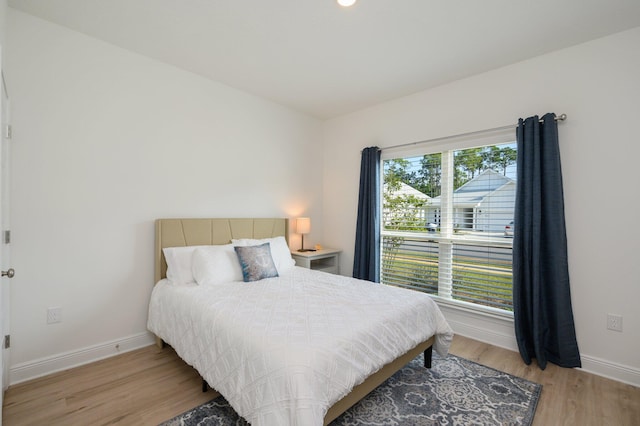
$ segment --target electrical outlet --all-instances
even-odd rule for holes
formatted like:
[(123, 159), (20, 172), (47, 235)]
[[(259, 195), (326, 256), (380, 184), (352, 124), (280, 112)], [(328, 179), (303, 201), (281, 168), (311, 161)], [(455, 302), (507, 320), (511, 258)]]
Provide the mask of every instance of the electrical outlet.
[(607, 329), (611, 330), (616, 331), (622, 332), (622, 316), (619, 315), (609, 314), (607, 316)]
[(47, 309), (47, 324), (49, 324), (58, 323), (62, 321), (62, 311), (61, 307), (51, 307)]

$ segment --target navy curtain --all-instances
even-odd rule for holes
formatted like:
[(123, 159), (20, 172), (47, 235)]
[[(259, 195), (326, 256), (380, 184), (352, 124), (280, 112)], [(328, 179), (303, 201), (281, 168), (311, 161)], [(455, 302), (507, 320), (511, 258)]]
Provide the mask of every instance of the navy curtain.
[(517, 191), (514, 224), (513, 259), (513, 288), (515, 331), (520, 354), (527, 365), (534, 357), (543, 370), (549, 361), (563, 367), (581, 367), (581, 362), (575, 332), (571, 300), (567, 256), (567, 248), (561, 167), (555, 114), (550, 113), (543, 116), (541, 121), (537, 116), (519, 120), (517, 131)]
[(380, 268), (379, 264), (380, 250), (380, 153), (379, 147), (369, 147), (362, 150), (360, 179), (355, 248), (353, 272), (353, 277), (374, 282), (380, 282)]

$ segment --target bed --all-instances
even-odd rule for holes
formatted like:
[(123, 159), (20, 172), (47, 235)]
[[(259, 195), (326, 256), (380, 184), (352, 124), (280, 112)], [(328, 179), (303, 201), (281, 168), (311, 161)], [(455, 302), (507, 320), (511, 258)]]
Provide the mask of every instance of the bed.
[[(425, 353), (425, 366), (429, 366), (432, 347), (441, 355), (446, 355), (453, 333), (434, 302), (424, 294), (292, 266), (284, 268), (283, 253), (275, 253), (276, 243), (288, 236), (288, 220), (279, 218), (216, 219), (157, 219), (156, 224), (155, 259), (155, 285), (150, 302), (148, 327), (157, 337), (157, 344), (169, 343), (183, 360), (194, 367), (208, 384), (222, 394), (236, 411), (253, 425), (313, 425), (328, 424), (418, 355)], [(257, 247), (256, 243), (271, 241), (274, 262), (280, 275), (252, 282), (230, 281), (226, 278), (202, 285), (167, 279), (167, 262), (163, 249), (182, 248), (200, 255), (210, 249), (226, 251), (232, 240), (238, 245)]]

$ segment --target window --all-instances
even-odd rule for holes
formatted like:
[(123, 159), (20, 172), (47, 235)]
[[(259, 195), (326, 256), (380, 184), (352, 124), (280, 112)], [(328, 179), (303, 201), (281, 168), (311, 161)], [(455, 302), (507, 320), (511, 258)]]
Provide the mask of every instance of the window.
[(487, 310), (512, 311), (512, 223), (514, 215), (516, 188), (516, 147), (512, 130), (489, 138), (500, 142), (487, 144), (483, 141), (455, 141), (436, 149), (405, 153), (400, 155), (383, 151), (381, 281), (386, 284), (419, 290), (470, 307)]

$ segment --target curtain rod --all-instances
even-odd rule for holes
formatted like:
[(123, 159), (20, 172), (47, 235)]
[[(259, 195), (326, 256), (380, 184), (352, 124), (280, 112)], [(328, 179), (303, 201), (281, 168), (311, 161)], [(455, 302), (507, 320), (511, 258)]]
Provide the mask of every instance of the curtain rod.
[[(386, 147), (380, 149), (380, 151), (399, 148), (421, 144), (442, 141), (451, 139), (455, 138), (464, 137), (496, 131), (507, 130), (514, 127), (513, 125), (507, 125), (488, 129), (453, 135), (436, 138), (422, 141), (408, 143)], [(563, 121), (567, 119), (567, 115), (563, 113), (554, 117), (554, 121)], [(545, 120), (539, 119), (540, 124)], [(516, 124), (515, 128), (517, 128)]]

